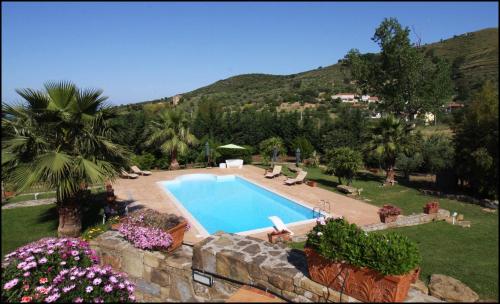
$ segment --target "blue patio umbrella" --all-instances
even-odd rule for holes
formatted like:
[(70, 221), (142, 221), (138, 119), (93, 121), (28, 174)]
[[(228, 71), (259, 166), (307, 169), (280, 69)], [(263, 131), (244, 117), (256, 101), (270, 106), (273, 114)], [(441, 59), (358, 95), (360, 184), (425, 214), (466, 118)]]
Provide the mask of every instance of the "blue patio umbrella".
[(300, 148), (297, 148), (296, 151), (296, 165), (298, 168), (300, 161), (300, 155), (301, 151), (300, 153)]

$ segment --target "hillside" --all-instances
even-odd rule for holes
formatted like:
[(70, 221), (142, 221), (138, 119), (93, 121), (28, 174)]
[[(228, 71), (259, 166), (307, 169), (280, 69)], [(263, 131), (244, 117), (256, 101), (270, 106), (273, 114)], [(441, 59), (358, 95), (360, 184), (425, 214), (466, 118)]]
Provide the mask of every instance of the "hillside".
[[(234, 76), (184, 94), (182, 102), (187, 106), (191, 106), (203, 99), (215, 98), (227, 106), (249, 103), (260, 105), (269, 104), (277, 106), (283, 102), (314, 102), (319, 93), (324, 92), (328, 94), (353, 89), (349, 81), (349, 72), (344, 70), (339, 63), (296, 74), (288, 75), (246, 74)], [(453, 75), (460, 99), (467, 99), (471, 91), (476, 89), (484, 80), (488, 79), (498, 83), (498, 28), (490, 28), (474, 32), (468, 33), (434, 43), (422, 46), (425, 52), (431, 52), (437, 56), (441, 56), (449, 60), (454, 66)], [(156, 100), (151, 102), (169, 101), (169, 98)]]

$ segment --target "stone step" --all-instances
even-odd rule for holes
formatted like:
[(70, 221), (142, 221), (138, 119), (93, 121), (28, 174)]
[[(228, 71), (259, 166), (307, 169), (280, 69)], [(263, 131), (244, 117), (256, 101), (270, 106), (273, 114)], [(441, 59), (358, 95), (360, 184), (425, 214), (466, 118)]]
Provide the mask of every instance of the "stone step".
[(231, 297), (226, 300), (226, 302), (231, 303), (254, 303), (252, 302), (258, 303), (267, 302), (265, 303), (272, 302), (285, 302), (285, 301), (270, 293), (245, 285), (244, 285), (234, 293)]

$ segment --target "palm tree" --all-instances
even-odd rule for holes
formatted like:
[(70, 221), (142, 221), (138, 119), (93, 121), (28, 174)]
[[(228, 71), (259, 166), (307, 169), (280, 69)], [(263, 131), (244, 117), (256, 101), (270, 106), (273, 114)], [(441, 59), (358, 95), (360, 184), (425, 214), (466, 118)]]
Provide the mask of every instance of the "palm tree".
[(78, 236), (81, 231), (81, 205), (86, 202), (87, 185), (103, 183), (116, 177), (121, 167), (128, 165), (128, 151), (109, 140), (114, 130), (109, 127), (108, 120), (117, 114), (103, 102), (108, 98), (101, 95), (103, 91), (94, 89), (81, 90), (69, 82), (49, 82), (44, 85), (45, 90), (21, 89), (16, 91), (27, 103), (16, 105), (2, 104), (2, 163), (6, 180), (14, 185), (20, 192), (36, 184), (44, 184), (56, 190), (56, 196), (59, 214), (58, 236)]
[(191, 133), (188, 127), (188, 121), (184, 113), (179, 110), (165, 110), (160, 112), (157, 121), (151, 121), (148, 128), (149, 135), (145, 143), (149, 147), (159, 146), (163, 153), (170, 154), (170, 169), (173, 170), (179, 169), (178, 156), (184, 155), (188, 152), (188, 147), (196, 145), (198, 141), (195, 136)]
[(376, 155), (380, 157), (386, 171), (386, 178), (385, 183), (393, 183), (395, 175), (394, 169), (397, 156), (400, 153), (405, 152), (408, 147), (409, 133), (412, 130), (410, 126), (400, 119), (392, 115), (388, 115), (380, 119), (372, 128), (372, 137), (369, 146), (369, 150), (374, 152)]

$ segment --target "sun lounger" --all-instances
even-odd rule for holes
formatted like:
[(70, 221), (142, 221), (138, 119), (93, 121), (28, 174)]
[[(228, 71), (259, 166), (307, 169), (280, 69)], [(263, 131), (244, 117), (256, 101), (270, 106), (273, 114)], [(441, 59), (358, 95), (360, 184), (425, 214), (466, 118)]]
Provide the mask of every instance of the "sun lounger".
[(278, 216), (271, 216), (267, 218), (269, 218), (277, 231), (282, 231), (284, 230), (290, 232), (290, 235), (294, 235), (294, 233), (289, 229), (287, 227), (283, 222)]
[(135, 179), (139, 177), (139, 175), (133, 173), (129, 173), (123, 170), (121, 172), (121, 177), (124, 178), (128, 178)]
[(150, 175), (153, 174), (149, 171), (145, 171), (140, 169), (136, 166), (131, 166), (131, 170), (136, 174), (143, 175)]
[(304, 180), (307, 174), (307, 172), (305, 171), (300, 171), (296, 177), (291, 179), (289, 177), (286, 181), (285, 179), (285, 184), (290, 185), (292, 185), (298, 183), (302, 183)]
[(273, 178), (280, 175), (281, 173), (282, 166), (278, 165), (275, 165), (272, 172), (270, 172), (266, 173), (265, 177), (268, 178)]

